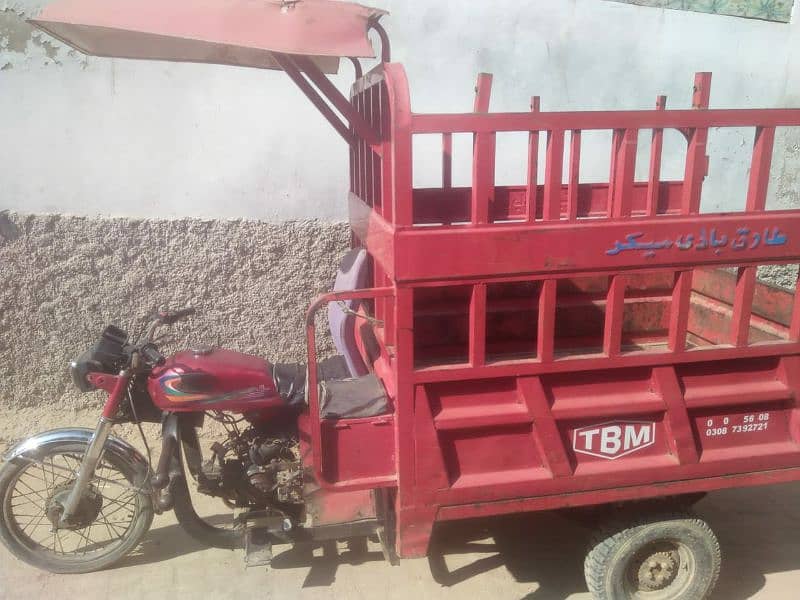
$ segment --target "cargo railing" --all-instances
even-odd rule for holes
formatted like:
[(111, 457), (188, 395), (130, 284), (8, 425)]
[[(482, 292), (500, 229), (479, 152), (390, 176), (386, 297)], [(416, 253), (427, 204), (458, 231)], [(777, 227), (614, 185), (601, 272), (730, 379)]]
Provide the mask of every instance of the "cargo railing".
[[(543, 112), (536, 97), (527, 113), (488, 113), (492, 76), (479, 75), (472, 114), (413, 114), (404, 73), (400, 65), (384, 64), (357, 82), (351, 93), (356, 109), (381, 133), (379, 146), (363, 140), (352, 147), (350, 207), (354, 233), (374, 258), (375, 286), (409, 286), (409, 304), (395, 312), (393, 302), (375, 307), (377, 316), (386, 321), (385, 335), (391, 341), (398, 313), (414, 332), (413, 361), (418, 381), (575, 369), (574, 359), (584, 359), (586, 369), (800, 352), (800, 304), (793, 301), (800, 250), (800, 210), (766, 210), (770, 171), (777, 127), (800, 126), (800, 109), (709, 110), (711, 73), (696, 74), (691, 110), (666, 110), (666, 97), (658, 96), (655, 110), (629, 111)], [(710, 128), (752, 128), (754, 138), (744, 212), (700, 214), (702, 186), (708, 170), (707, 142)], [(495, 185), (496, 137), (505, 131), (528, 134), (527, 183), (523, 186)], [(582, 131), (611, 131), (609, 183), (581, 183), (580, 166)], [(413, 136), (441, 135), (442, 188), (413, 189)], [(664, 131), (678, 130), (687, 139), (684, 175), (681, 181), (661, 181)], [(453, 134), (473, 135), (472, 187), (453, 188)], [(759, 269), (777, 266), (792, 274), (788, 292), (757, 283)], [(635, 181), (639, 132), (651, 129), (648, 181)], [(782, 323), (754, 311), (754, 296), (791, 307)], [(498, 352), (498, 342), (511, 330), (527, 335), (521, 347)], [(576, 321), (591, 323), (593, 344), (582, 331), (568, 331)], [(708, 293), (709, 286), (731, 291), (726, 302)], [(426, 348), (421, 331), (439, 338), (438, 348)], [(539, 154), (539, 135), (547, 138), (543, 162)], [(517, 314), (500, 324), (498, 314)], [(448, 353), (447, 342), (459, 350)]]

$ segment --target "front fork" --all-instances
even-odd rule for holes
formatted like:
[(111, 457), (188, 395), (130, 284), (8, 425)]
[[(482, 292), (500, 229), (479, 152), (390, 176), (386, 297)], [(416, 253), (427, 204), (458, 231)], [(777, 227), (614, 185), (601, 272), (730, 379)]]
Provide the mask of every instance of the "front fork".
[(102, 458), (105, 444), (110, 434), (116, 416), (127, 391), (131, 375), (127, 370), (123, 370), (115, 377), (108, 375), (96, 376), (96, 385), (110, 391), (97, 426), (81, 462), (75, 482), (62, 506), (62, 511), (59, 521), (59, 527), (67, 527), (78, 506), (95, 474), (97, 466)]

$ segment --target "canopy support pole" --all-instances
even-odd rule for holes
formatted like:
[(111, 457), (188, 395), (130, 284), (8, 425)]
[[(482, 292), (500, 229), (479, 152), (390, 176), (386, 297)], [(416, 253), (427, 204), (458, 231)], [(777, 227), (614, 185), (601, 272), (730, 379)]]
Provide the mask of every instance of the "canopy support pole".
[(305, 73), (314, 84), (343, 116), (348, 120), (358, 136), (368, 143), (373, 145), (379, 143), (379, 137), (373, 128), (362, 115), (358, 113), (353, 105), (325, 75), (313, 61), (306, 56), (286, 56), (297, 67)]
[(273, 53), (273, 57), (278, 64), (294, 82), (350, 146), (354, 145), (356, 140), (349, 128), (325, 101), (309, 82), (303, 75), (293, 61), (288, 55), (277, 53)]
[[(272, 54), (279, 65), (348, 143), (351, 146), (356, 140), (349, 128), (322, 97), (319, 92), (348, 120), (356, 135), (371, 145), (375, 145), (380, 141), (380, 137), (371, 125), (355, 109), (353, 105), (322, 72), (316, 64), (306, 56), (295, 56), (277, 53)], [(315, 85), (317, 89), (312, 86), (309, 80)]]

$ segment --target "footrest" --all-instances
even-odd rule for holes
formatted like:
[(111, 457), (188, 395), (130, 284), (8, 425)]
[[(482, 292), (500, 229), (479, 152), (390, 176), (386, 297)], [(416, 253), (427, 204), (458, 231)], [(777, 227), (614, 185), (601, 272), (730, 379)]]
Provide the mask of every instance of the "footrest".
[(270, 533), (267, 529), (254, 527), (246, 529), (245, 538), (245, 566), (248, 568), (253, 567), (268, 566), (271, 562), (273, 557), (272, 546), (272, 537)]
[(245, 567), (269, 566), (273, 557), (272, 548), (273, 543), (285, 543), (289, 541), (288, 535), (292, 527), (290, 521), (285, 517), (268, 514), (264, 511), (255, 511), (245, 510), (235, 515), (235, 521), (244, 526)]

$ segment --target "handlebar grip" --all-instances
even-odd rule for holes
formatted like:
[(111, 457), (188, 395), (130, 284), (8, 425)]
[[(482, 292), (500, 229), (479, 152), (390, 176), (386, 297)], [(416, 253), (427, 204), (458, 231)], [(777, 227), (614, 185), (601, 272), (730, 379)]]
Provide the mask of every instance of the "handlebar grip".
[(140, 351), (146, 362), (154, 366), (158, 366), (164, 363), (166, 359), (152, 344), (147, 344), (142, 347)]

